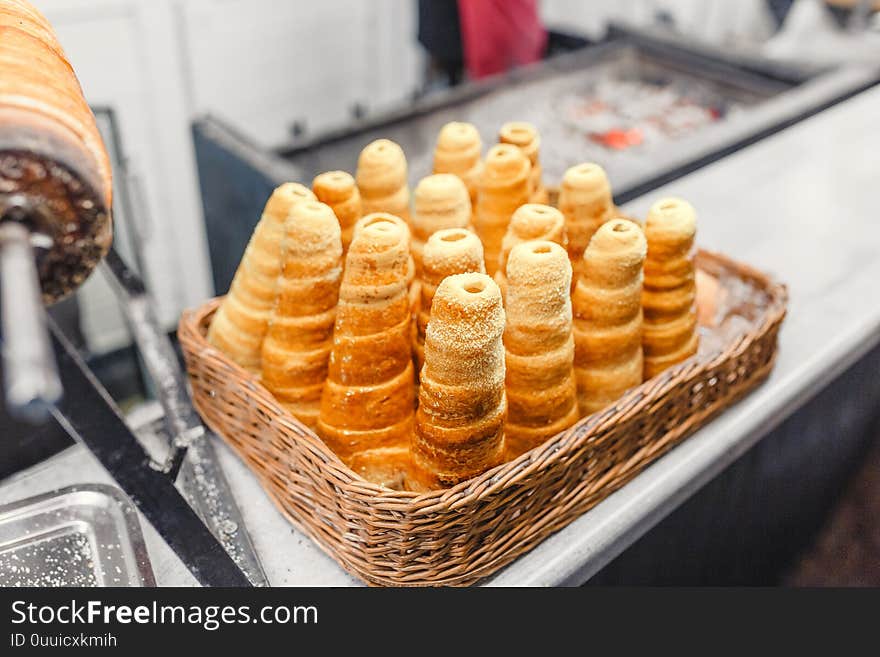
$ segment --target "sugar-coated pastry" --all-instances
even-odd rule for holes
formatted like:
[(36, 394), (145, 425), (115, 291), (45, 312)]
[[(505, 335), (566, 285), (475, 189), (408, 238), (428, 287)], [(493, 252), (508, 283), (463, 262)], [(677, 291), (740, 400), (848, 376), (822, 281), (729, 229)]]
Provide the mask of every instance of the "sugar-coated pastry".
[(650, 208), (645, 227), (648, 249), (644, 270), (644, 287), (642, 298), (644, 313), (644, 378), (651, 378), (671, 366), (689, 358), (697, 352), (699, 339), (695, 301), (696, 295), (694, 256), (694, 242), (696, 231), (696, 215), (692, 205), (680, 199), (669, 198), (658, 201)]
[(276, 300), (262, 347), (262, 383), (291, 413), (312, 429), (316, 427), (323, 385), (326, 378), (342, 269), (341, 231), (336, 216), (328, 205), (314, 200), (294, 205), (285, 224), (285, 257)]
[(349, 173), (342, 171), (330, 171), (321, 174), (314, 179), (312, 187), (314, 193), (318, 200), (328, 205), (333, 211), (340, 225), (343, 253), (347, 253), (353, 234), (354, 224), (364, 215), (360, 193), (353, 177)]
[(434, 233), (426, 242), (423, 253), (423, 265), (420, 289), (421, 300), (417, 317), (417, 329), (414, 347), (417, 368), (419, 372), (424, 364), (424, 346), (425, 336), (430, 317), (433, 299), (438, 285), (447, 277), (456, 274), (472, 272), (485, 273), (482, 244), (475, 234), (467, 229), (456, 228), (441, 230)]
[(529, 203), (519, 207), (514, 213), (502, 242), (502, 247), (499, 262), (499, 267), (494, 277), (502, 293), (502, 298), (506, 297), (507, 278), (506, 269), (509, 254), (514, 247), (522, 242), (536, 240), (548, 240), (556, 243), (564, 247), (566, 243), (564, 228), (564, 218), (560, 211), (550, 206), (542, 204)]
[(474, 215), (474, 228), (484, 245), (486, 269), (489, 275), (494, 275), (497, 270), (503, 239), (514, 211), (522, 205), (528, 202), (529, 190), (530, 162), (519, 148), (511, 144), (498, 144), (490, 149), (485, 161), (480, 183), (477, 205)]
[(415, 265), (416, 276), (421, 276), (422, 254), (425, 243), (431, 235), (440, 230), (444, 229), (469, 227), (471, 220), (471, 212), (470, 198), (465, 184), (454, 174), (435, 174), (424, 178), (418, 184), (414, 192), (414, 204), (412, 222), (412, 242), (411, 247)]
[(409, 224), (410, 220), (410, 195), (407, 178), (407, 162), (403, 151), (399, 145), (389, 139), (378, 139), (367, 145), (361, 152), (357, 163), (356, 181), (362, 200), (362, 210), (364, 215), (379, 212), (385, 212), (399, 217)]
[(572, 333), (572, 308), (570, 294), (571, 267), (566, 250), (556, 242), (538, 240), (520, 243), (511, 250), (507, 266), (506, 326), (503, 339), (506, 352), (506, 389), (508, 404), (508, 418), (505, 430), (505, 439), (508, 458), (512, 459), (529, 450), (574, 424), (579, 418), (576, 383), (574, 373), (574, 341)]
[(455, 485), (501, 463), (504, 457), (504, 426), (507, 410), (504, 382), (505, 378), (504, 349), (502, 341), (505, 319), (500, 293), (494, 281), (485, 274), (467, 273), (447, 277), (439, 284), (434, 298), (425, 341), (425, 364), (422, 370), (416, 425), (412, 446), (414, 470), (413, 488), (434, 489)]
[(518, 146), (529, 159), (531, 166), (529, 189), (529, 201), (533, 203), (548, 204), (548, 194), (542, 180), (542, 169), (539, 161), (540, 137), (534, 125), (526, 122), (510, 122), (503, 125), (499, 133), (499, 143), (508, 143)]
[(411, 231), (409, 225), (401, 218), (395, 215), (388, 213), (378, 212), (366, 215), (356, 222), (353, 232), (354, 236), (363, 227), (371, 224), (377, 221), (390, 221), (402, 227), (406, 234), (410, 252), (407, 261), (407, 266), (406, 281), (410, 306), (413, 317), (417, 313), (418, 307), (420, 283), (416, 276), (416, 270), (411, 245)]
[(376, 213), (363, 218), (356, 227), (346, 261), (340, 290), (327, 380), (324, 387), (318, 423), (318, 434), (341, 459), (366, 479), (391, 487), (400, 487), (405, 477), (399, 466), (408, 462), (408, 450), (413, 428), (414, 396), (414, 379), (411, 345), (411, 317), (406, 282), (409, 259), (409, 237), (407, 228), (400, 219), (391, 215)]
[(583, 264), (583, 254), (593, 235), (600, 226), (612, 218), (614, 207), (610, 185), (605, 172), (599, 165), (591, 163), (583, 163), (568, 169), (564, 175), (559, 194), (558, 206), (565, 218), (565, 225), (569, 254), (573, 269), (573, 285), (577, 284)]
[(575, 364), (579, 406), (582, 415), (589, 415), (611, 404), (627, 390), (641, 384), (643, 363), (642, 342), (642, 271), (647, 249), (644, 233), (637, 224), (623, 219), (614, 219), (602, 225), (593, 236), (583, 256), (583, 268), (572, 299), (574, 316)]
[(434, 152), (433, 173), (449, 173), (458, 176), (465, 184), (469, 193), (472, 209), (476, 206), (479, 181), (482, 169), (481, 153), (482, 149), (482, 141), (476, 128), (471, 123), (457, 122), (451, 122), (444, 125), (439, 134)]
[(274, 190), (252, 235), (235, 275), (230, 289), (212, 320), (208, 333), (208, 341), (241, 366), (255, 373), (260, 372), (261, 350), (271, 312), (275, 303), (278, 281), (284, 259), (285, 233), (285, 222), (292, 208), (298, 203), (315, 200), (314, 194), (306, 187), (297, 183), (285, 183)]

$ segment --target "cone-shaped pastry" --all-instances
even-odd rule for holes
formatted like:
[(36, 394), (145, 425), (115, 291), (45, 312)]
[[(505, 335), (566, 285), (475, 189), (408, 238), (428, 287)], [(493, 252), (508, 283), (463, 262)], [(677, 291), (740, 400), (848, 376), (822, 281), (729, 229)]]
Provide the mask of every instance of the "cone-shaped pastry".
[(354, 225), (363, 215), (362, 203), (359, 191), (354, 179), (349, 173), (342, 171), (329, 171), (321, 174), (314, 179), (312, 187), (314, 193), (318, 200), (326, 204), (332, 209), (340, 224), (343, 254), (347, 253), (353, 234)]
[(644, 234), (638, 224), (622, 219), (615, 219), (602, 225), (594, 235), (584, 254), (584, 265), (572, 299), (574, 316), (575, 362), (579, 408), (582, 415), (588, 415), (610, 405), (627, 390), (641, 383), (643, 362), (642, 343), (642, 329), (643, 319), (641, 303), (643, 268), (647, 248)]
[(285, 224), (286, 253), (276, 301), (262, 348), (262, 382), (288, 410), (310, 428), (316, 427), (331, 346), (342, 268), (341, 232), (337, 218), (330, 207), (317, 201), (298, 203), (292, 210)]
[(507, 409), (504, 385), (505, 371), (502, 337), (505, 315), (497, 285), (485, 274), (467, 273), (449, 276), (441, 282), (434, 297), (425, 343), (425, 364), (421, 373), (421, 383), (412, 450), (416, 488), (433, 489), (451, 486), (475, 476), (502, 462), (504, 455), (504, 425)]
[(506, 298), (507, 279), (506, 274), (506, 266), (510, 252), (517, 245), (525, 241), (538, 240), (548, 240), (565, 247), (566, 243), (564, 228), (564, 218), (560, 211), (548, 205), (530, 203), (519, 207), (514, 213), (502, 242), (502, 248), (499, 260), (499, 267), (494, 277), (502, 293), (502, 297)]
[(644, 288), (642, 299), (644, 314), (644, 378), (651, 378), (667, 368), (688, 358), (697, 352), (699, 340), (695, 302), (696, 294), (694, 256), (693, 252), (696, 229), (696, 216), (692, 205), (680, 199), (669, 198), (660, 200), (650, 208), (645, 227), (648, 249), (648, 253), (644, 268)]
[(363, 214), (385, 212), (399, 217), (408, 223), (410, 222), (410, 196), (407, 178), (407, 162), (403, 151), (399, 145), (387, 139), (378, 139), (367, 145), (361, 152), (357, 163), (356, 181), (361, 195)]
[(487, 274), (494, 275), (497, 270), (503, 238), (514, 211), (522, 205), (528, 202), (530, 166), (529, 160), (518, 147), (508, 144), (500, 144), (491, 148), (488, 152), (480, 182), (479, 194), (474, 219), (474, 227), (484, 246)]
[(533, 203), (548, 204), (548, 194), (542, 180), (542, 169), (539, 161), (540, 137), (535, 126), (526, 122), (510, 122), (503, 125), (499, 133), (499, 142), (512, 144), (518, 146), (528, 158), (531, 166), (529, 186), (529, 201)]
[(450, 122), (443, 126), (438, 136), (434, 154), (433, 173), (449, 173), (458, 176), (465, 184), (468, 190), (472, 207), (476, 206), (477, 195), (482, 166), (481, 156), (482, 144), (480, 136), (476, 128), (471, 123), (457, 122)]
[(506, 325), (504, 336), (506, 355), (506, 389), (509, 409), (505, 435), (508, 458), (512, 459), (541, 444), (547, 439), (574, 424), (579, 418), (576, 383), (574, 373), (574, 342), (572, 334), (572, 308), (570, 294), (571, 267), (566, 250), (557, 243), (543, 240), (520, 243), (511, 252), (507, 267), (509, 285), (506, 301)]
[(367, 479), (391, 487), (399, 487), (409, 463), (409, 445), (413, 428), (414, 398), (414, 378), (411, 348), (411, 315), (407, 295), (406, 279), (409, 256), (407, 228), (398, 217), (376, 214), (360, 220), (348, 253), (340, 292), (327, 380), (324, 387), (318, 424), (318, 433), (333, 451), (354, 470)]
[(590, 163), (583, 163), (570, 168), (565, 173), (560, 189), (558, 206), (565, 218), (565, 225), (569, 254), (573, 269), (573, 285), (577, 284), (583, 265), (583, 254), (593, 235), (599, 227), (611, 218), (614, 211), (610, 185), (604, 171), (600, 166)]
[(274, 190), (252, 235), (235, 275), (229, 291), (212, 320), (208, 333), (208, 341), (241, 366), (254, 372), (260, 371), (261, 348), (272, 309), (275, 303), (278, 280), (282, 269), (285, 226), (285, 221), (295, 204), (308, 200), (315, 200), (314, 194), (306, 187), (297, 183), (285, 183)]
[(407, 263), (406, 281), (411, 310), (414, 316), (417, 311), (418, 307), (420, 284), (416, 277), (414, 260), (411, 250), (411, 233), (408, 224), (399, 217), (388, 213), (379, 212), (368, 214), (356, 222), (352, 235), (356, 235), (360, 229), (377, 221), (390, 221), (401, 227), (405, 231), (407, 242), (407, 248), (409, 252)]
[(417, 276), (421, 277), (422, 265), (422, 254), (425, 243), (431, 235), (439, 230), (453, 228), (468, 228), (471, 220), (471, 206), (467, 189), (464, 184), (457, 176), (450, 174), (436, 174), (421, 179), (414, 192), (414, 210), (412, 224), (412, 250)]
[(472, 272), (485, 273), (482, 244), (475, 234), (465, 229), (458, 228), (438, 231), (429, 238), (424, 249), (423, 267), (420, 290), (421, 301), (417, 318), (417, 332), (414, 347), (417, 367), (419, 372), (424, 364), (424, 342), (433, 300), (437, 287), (446, 277), (456, 274)]

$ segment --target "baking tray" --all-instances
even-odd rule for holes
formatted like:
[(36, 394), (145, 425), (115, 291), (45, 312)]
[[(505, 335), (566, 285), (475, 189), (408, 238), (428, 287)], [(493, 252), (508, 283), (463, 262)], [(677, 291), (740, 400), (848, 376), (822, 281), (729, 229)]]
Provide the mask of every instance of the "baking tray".
[(107, 485), (90, 484), (63, 488), (0, 507), (0, 587), (54, 587), (155, 586), (155, 580), (135, 510), (119, 489)]

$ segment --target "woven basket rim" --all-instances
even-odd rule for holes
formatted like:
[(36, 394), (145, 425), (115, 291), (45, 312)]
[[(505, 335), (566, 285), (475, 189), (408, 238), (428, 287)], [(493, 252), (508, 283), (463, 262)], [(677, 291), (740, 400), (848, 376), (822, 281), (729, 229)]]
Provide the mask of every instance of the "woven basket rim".
[(707, 371), (728, 359), (744, 352), (754, 339), (784, 317), (788, 295), (786, 286), (760, 271), (719, 253), (700, 249), (696, 255), (697, 267), (710, 272), (725, 270), (756, 283), (768, 295), (768, 304), (762, 308), (761, 317), (731, 342), (723, 344), (715, 353), (699, 360), (693, 358), (672, 367), (628, 392), (606, 409), (585, 417), (539, 446), (478, 476), (449, 488), (420, 493), (394, 490), (366, 480), (348, 467), (314, 432), (289, 413), (259, 381), (256, 375), (237, 365), (206, 340), (208, 322), (224, 297), (214, 297), (197, 308), (184, 311), (178, 329), (178, 338), (203, 355), (213, 355), (276, 415), (278, 421), (290, 426), (311, 440), (308, 447), (324, 460), (334, 463), (332, 475), (345, 477), (340, 485), (359, 488), (360, 493), (373, 498), (379, 503), (392, 506), (396, 503), (411, 516), (427, 515), (441, 509), (455, 509), (457, 503), (492, 495), (515, 480), (534, 475), (570, 450), (593, 438), (597, 431), (630, 418), (641, 410), (644, 403), (673, 387), (675, 381)]

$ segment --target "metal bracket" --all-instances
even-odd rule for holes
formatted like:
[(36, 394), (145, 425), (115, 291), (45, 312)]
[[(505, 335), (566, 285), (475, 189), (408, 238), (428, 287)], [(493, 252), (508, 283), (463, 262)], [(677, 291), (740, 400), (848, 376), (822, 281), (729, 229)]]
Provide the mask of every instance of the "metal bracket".
[(268, 582), (239, 509), (218, 461), (211, 441), (213, 435), (207, 431), (193, 408), (185, 379), (175, 351), (167, 335), (160, 327), (153, 310), (153, 305), (142, 281), (124, 262), (116, 251), (111, 249), (101, 266), (110, 280), (119, 300), (163, 411), (164, 434), (169, 438), (169, 451), (164, 462), (156, 465), (172, 479), (176, 481), (192, 507), (255, 586), (267, 586)]

